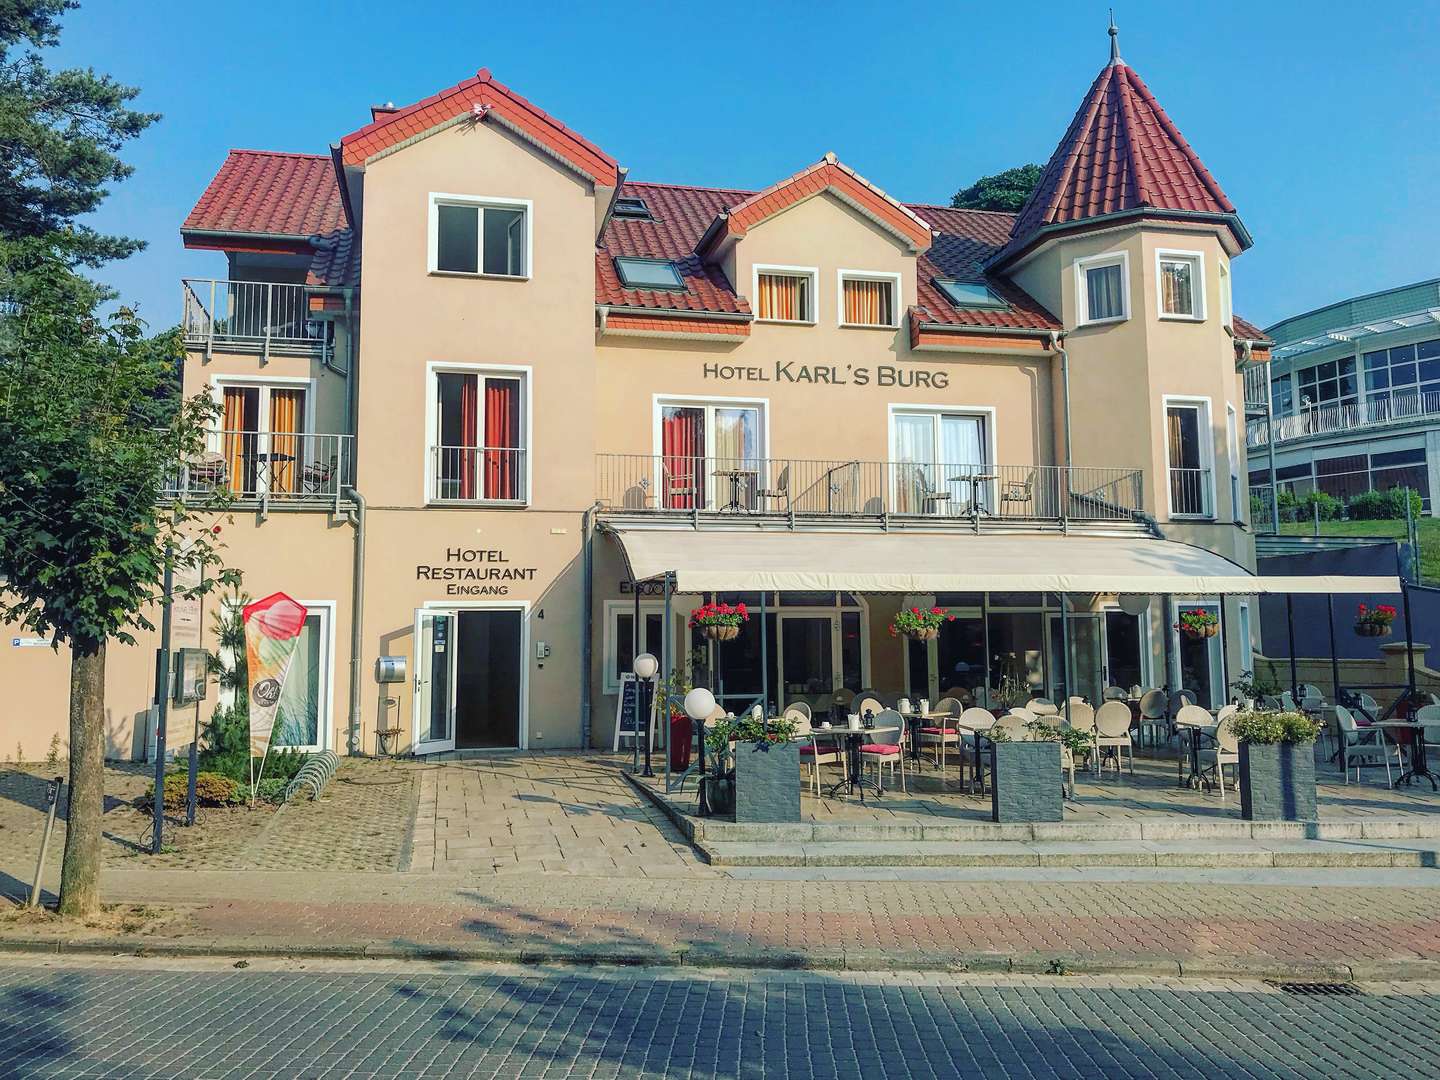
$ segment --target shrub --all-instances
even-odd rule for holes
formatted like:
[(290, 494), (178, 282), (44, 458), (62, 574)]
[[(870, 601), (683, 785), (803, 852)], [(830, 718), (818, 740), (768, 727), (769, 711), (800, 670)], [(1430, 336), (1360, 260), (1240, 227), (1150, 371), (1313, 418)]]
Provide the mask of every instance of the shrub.
[[(262, 784), (272, 779), (287, 783), (294, 778), (309, 756), (301, 751), (287, 748), (269, 753), (264, 762)], [(260, 762), (257, 758), (256, 763), (257, 772), (260, 772)]]
[(1272, 711), (1243, 711), (1235, 714), (1232, 720), (1232, 729), (1239, 740), (1256, 744), (1313, 742), (1319, 734), (1321, 724), (1304, 713)]
[(1325, 521), (1336, 520), (1341, 517), (1342, 503), (1336, 498), (1322, 491), (1312, 491), (1297, 503), (1300, 519), (1313, 518), (1318, 515), (1319, 520)]
[(289, 781), (285, 779), (266, 776), (257, 786), (257, 798), (262, 801), (278, 804), (284, 801), (284, 794)]
[(1355, 496), (1347, 503), (1347, 511), (1350, 518), (1356, 520), (1397, 520), (1406, 518), (1406, 505), (1408, 500), (1411, 515), (1417, 519), (1422, 515), (1423, 507), (1421, 497), (1413, 489), (1397, 487), (1382, 491), (1368, 491)]
[[(225, 806), (244, 802), (246, 797), (239, 784), (227, 776), (206, 771), (197, 773), (196, 784), (197, 804), (204, 806)], [(182, 770), (166, 774), (164, 781), (164, 806), (169, 809), (182, 809), (186, 806), (188, 791), (188, 774)], [(152, 801), (154, 796), (153, 782), (147, 789), (146, 798)]]

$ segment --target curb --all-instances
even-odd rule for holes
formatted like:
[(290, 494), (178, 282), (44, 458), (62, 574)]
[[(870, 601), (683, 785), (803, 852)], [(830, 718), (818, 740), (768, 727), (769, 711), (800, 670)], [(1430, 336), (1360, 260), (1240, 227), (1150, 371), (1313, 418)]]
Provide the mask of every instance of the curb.
[(233, 959), (397, 960), (586, 967), (643, 967), (873, 973), (879, 972), (1086, 975), (1115, 975), (1331, 982), (1428, 980), (1440, 978), (1440, 960), (1362, 961), (1342, 964), (1292, 963), (1234, 957), (1177, 958), (1119, 955), (1107, 957), (1070, 955), (985, 953), (938, 955), (925, 953), (838, 949), (825, 951), (735, 950), (711, 946), (657, 947), (529, 945), (523, 946), (469, 945), (273, 943), (246, 941), (208, 943), (128, 938), (75, 940), (53, 939), (0, 940), (0, 955), (116, 956)]

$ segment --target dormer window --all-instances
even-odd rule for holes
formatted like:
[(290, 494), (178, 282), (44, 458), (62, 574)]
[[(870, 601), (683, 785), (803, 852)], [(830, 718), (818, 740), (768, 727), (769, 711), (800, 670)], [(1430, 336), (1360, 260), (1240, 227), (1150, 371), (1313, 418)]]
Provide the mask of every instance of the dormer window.
[(659, 289), (684, 289), (684, 284), (674, 263), (668, 260), (631, 257), (618, 257), (613, 260), (622, 285), (628, 288)]
[(1128, 255), (1123, 252), (1117, 254), (1096, 256), (1076, 260), (1077, 323), (1081, 325), (1122, 321), (1129, 317), (1128, 294), (1129, 290)]
[(653, 220), (653, 217), (644, 199), (639, 197), (623, 196), (616, 199), (612, 213), (614, 217), (642, 220)]
[(755, 316), (759, 321), (810, 324), (815, 322), (815, 286), (818, 272), (815, 268), (757, 265), (754, 269)]
[(985, 284), (951, 280), (935, 279), (934, 283), (952, 304), (960, 308), (1008, 308), (1008, 303)]
[(899, 306), (900, 278), (898, 274), (867, 273), (841, 270), (839, 276), (841, 302), (840, 325), (850, 327), (871, 327), (892, 328), (896, 326)]
[(1200, 321), (1204, 319), (1203, 256), (1198, 252), (1162, 251), (1157, 252), (1157, 269), (1159, 314), (1161, 318)]

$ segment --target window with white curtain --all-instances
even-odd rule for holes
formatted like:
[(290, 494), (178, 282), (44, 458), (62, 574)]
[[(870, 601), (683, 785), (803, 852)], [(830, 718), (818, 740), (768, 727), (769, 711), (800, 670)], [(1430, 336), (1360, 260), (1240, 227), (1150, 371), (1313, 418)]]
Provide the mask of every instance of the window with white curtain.
[(987, 483), (970, 484), (964, 477), (986, 471), (988, 463), (986, 420), (983, 414), (934, 411), (896, 411), (893, 416), (893, 502), (896, 513), (970, 513), (972, 488), (979, 511), (990, 510), (990, 492)]
[(1128, 255), (1122, 252), (1117, 254), (1096, 256), (1077, 260), (1077, 322), (1081, 324), (1124, 320), (1129, 316), (1128, 293)]
[(763, 407), (758, 403), (686, 402), (660, 404), (661, 504), (670, 509), (694, 509), (720, 506), (733, 509), (753, 506), (755, 491), (760, 487), (764, 468), (762, 441)]
[(1157, 253), (1157, 275), (1159, 294), (1159, 311), (1162, 318), (1200, 320), (1204, 319), (1204, 305), (1203, 258), (1199, 252), (1161, 251)]

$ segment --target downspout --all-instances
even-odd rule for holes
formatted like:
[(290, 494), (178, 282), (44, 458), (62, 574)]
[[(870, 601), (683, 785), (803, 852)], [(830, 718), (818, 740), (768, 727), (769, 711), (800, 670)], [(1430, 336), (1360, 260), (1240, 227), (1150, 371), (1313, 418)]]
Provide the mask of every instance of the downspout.
[(1070, 496), (1072, 457), (1070, 391), (1068, 364), (1068, 352), (1063, 345), (1063, 332), (1051, 331), (1049, 335), (1049, 345), (1052, 352), (1058, 354), (1061, 362), (1062, 380), (1062, 400), (1064, 431), (1064, 487), (1061, 493), (1062, 502), (1060, 507), (1062, 531), (1067, 525)]
[(602, 503), (597, 499), (582, 515), (583, 550), (582, 555), (583, 627), (581, 648), (580, 681), (581, 722), (581, 748), (589, 750), (592, 726), (591, 670), (593, 659), (593, 604), (594, 582), (593, 549), (593, 529), (595, 515)]
[(367, 503), (362, 494), (353, 485), (345, 485), (341, 490), (355, 505), (348, 517), (355, 530), (355, 538), (352, 581), (350, 665), (350, 717), (347, 738), (347, 750), (350, 755), (361, 755), (360, 737), (361, 723), (361, 654), (363, 646), (363, 622), (366, 522)]

